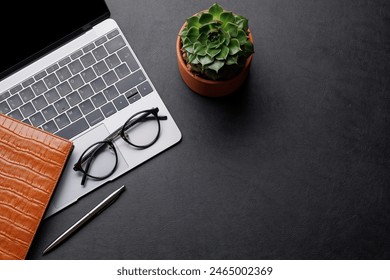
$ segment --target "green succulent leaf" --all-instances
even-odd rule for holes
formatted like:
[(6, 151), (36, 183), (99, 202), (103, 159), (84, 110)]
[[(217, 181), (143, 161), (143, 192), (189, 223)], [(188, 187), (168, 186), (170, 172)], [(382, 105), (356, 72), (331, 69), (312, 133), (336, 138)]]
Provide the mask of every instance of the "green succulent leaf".
[(183, 47), (184, 49), (187, 53), (192, 54), (194, 53), (194, 49), (192, 44), (187, 44), (189, 45), (184, 45)]
[(214, 59), (211, 57), (207, 55), (206, 56), (200, 57), (198, 55), (198, 59), (199, 61), (202, 65), (203, 66), (210, 64), (214, 62)]
[(235, 18), (232, 12), (225, 11), (220, 14), (220, 19), (223, 23), (225, 25), (230, 22), (231, 23), (235, 23)]
[(213, 21), (213, 15), (209, 13), (205, 13), (201, 14), (201, 15), (199, 19), (199, 23), (202, 25), (207, 24), (205, 23), (209, 23)]
[(199, 27), (202, 25), (199, 22), (199, 16), (193, 16), (187, 19), (187, 26), (188, 28), (195, 27)]
[(222, 12), (223, 12), (223, 8), (216, 3), (212, 5), (209, 9), (209, 13), (213, 15), (214, 18), (219, 19)]
[(253, 44), (249, 41), (248, 41), (243, 45), (242, 49), (243, 48), (244, 53), (246, 57), (248, 57), (252, 54), (254, 53), (254, 48)]
[(207, 41), (207, 46), (209, 49), (216, 48), (218, 46), (219, 42), (217, 41)]
[(242, 30), (238, 30), (238, 33), (236, 38), (237, 38), (240, 44), (240, 45), (244, 45), (247, 42), (248, 38), (247, 34)]
[(189, 28), (187, 35), (187, 37), (191, 42), (195, 43), (199, 35), (199, 31), (198, 28), (193, 26), (194, 27)]
[(213, 58), (221, 52), (221, 49), (217, 49), (207, 48), (206, 53), (208, 55)]
[(229, 48), (225, 46), (222, 46), (221, 51), (215, 58), (218, 60), (226, 60), (226, 59), (228, 56), (229, 52)]
[(226, 61), (226, 65), (233, 65), (238, 64), (238, 57), (237, 55), (235, 56), (229, 56)]
[(206, 46), (208, 38), (208, 37), (206, 33), (202, 33), (198, 36), (197, 41), (199, 42), (204, 46)]
[(224, 31), (228, 32), (231, 36), (232, 38), (236, 38), (238, 34), (238, 25), (237, 25), (234, 23), (228, 22), (230, 23), (227, 23), (224, 29)]
[(187, 26), (181, 31), (180, 36), (182, 37), (186, 37), (188, 33), (188, 26)]
[(218, 73), (220, 69), (224, 66), (224, 63), (220, 61), (216, 60), (213, 63), (208, 66), (208, 68), (213, 70)]
[(239, 29), (240, 29), (246, 32), (248, 29), (248, 20), (246, 18), (239, 16), (237, 17), (240, 19), (236, 20), (236, 24), (238, 25)]
[(203, 25), (199, 28), (199, 32), (200, 34), (204, 33), (206, 34), (212, 29), (212, 25), (207, 23)]
[(196, 58), (197, 60), (197, 56), (194, 54), (190, 54), (188, 57), (188, 63), (193, 63)]
[(197, 42), (193, 45), (194, 51), (194, 53), (198, 55), (202, 56), (206, 55), (206, 49), (208, 49), (199, 42)]
[(190, 38), (184, 37), (186, 38), (182, 39), (183, 44), (183, 48), (185, 48), (189, 46), (189, 45), (193, 45), (193, 43), (188, 39)]
[(225, 43), (224, 41), (226, 47), (227, 46), (230, 44), (231, 37), (229, 33), (228, 32), (224, 32)]
[(232, 56), (236, 54), (241, 51), (240, 45), (238, 40), (236, 39), (231, 39), (230, 43), (228, 47), (229, 47), (229, 55)]

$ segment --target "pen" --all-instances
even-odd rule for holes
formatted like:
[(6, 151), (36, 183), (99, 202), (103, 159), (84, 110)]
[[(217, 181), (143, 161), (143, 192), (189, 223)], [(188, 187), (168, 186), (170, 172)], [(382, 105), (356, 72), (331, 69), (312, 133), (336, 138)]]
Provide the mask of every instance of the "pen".
[(69, 237), (76, 231), (80, 228), (87, 222), (98, 215), (115, 201), (125, 189), (124, 185), (115, 191), (106, 198), (94, 208), (79, 220), (61, 235), (48, 246), (43, 252), (44, 255), (56, 247)]

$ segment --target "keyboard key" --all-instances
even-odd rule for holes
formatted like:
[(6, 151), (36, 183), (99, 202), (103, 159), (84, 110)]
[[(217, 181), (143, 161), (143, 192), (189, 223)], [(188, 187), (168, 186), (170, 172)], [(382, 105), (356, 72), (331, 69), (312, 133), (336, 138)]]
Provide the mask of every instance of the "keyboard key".
[(53, 120), (48, 122), (42, 126), (42, 129), (50, 133), (53, 133), (57, 131), (58, 129), (56, 125)]
[(113, 102), (118, 111), (119, 111), (128, 106), (129, 104), (126, 98), (122, 95), (117, 98), (113, 100)]
[(67, 114), (71, 121), (73, 122), (82, 117), (82, 114), (79, 108), (78, 107), (74, 107), (67, 111)]
[(32, 125), (30, 121), (28, 119), (24, 119), (23, 122), (29, 125)]
[(123, 64), (119, 66), (116, 68), (115, 69), (116, 74), (118, 75), (119, 79), (121, 79), (125, 77), (131, 73), (131, 72), (125, 63), (123, 63)]
[(82, 102), (79, 106), (84, 115), (85, 115), (94, 110), (95, 108), (90, 100), (84, 100), (86, 101)]
[(66, 95), (72, 91), (72, 90), (68, 82), (66, 80), (65, 82), (57, 86), (56, 88), (58, 92), (61, 96), (62, 97), (66, 96)]
[(75, 90), (80, 87), (84, 85), (84, 83), (80, 75), (77, 75), (69, 79), (69, 82), (73, 90)]
[(133, 72), (139, 68), (139, 66), (134, 57), (130, 51), (131, 50), (127, 47), (125, 47), (117, 53), (122, 62), (126, 62), (131, 70)]
[(85, 69), (84, 68), (81, 63), (80, 60), (76, 60), (72, 62), (73, 63), (68, 64), (68, 66), (72, 74), (75, 75), (81, 71)]
[(97, 94), (92, 97), (91, 99), (95, 107), (97, 108), (101, 106), (107, 102), (103, 94), (103, 92), (102, 94), (101, 92)]
[(77, 92), (78, 91), (75, 91), (73, 92), (67, 96), (66, 95), (67, 102), (68, 100), (69, 105), (73, 107), (74, 106), (81, 102), (82, 100), (80, 96)]
[(9, 116), (13, 118), (21, 121), (22, 119), (23, 121), (23, 117), (20, 111), (18, 110), (20, 109), (18, 109), (14, 111), (10, 113), (9, 112)]
[(55, 117), (56, 115), (57, 117), (57, 113), (56, 111), (52, 105), (49, 105), (49, 106), (42, 110), (42, 114), (43, 114), (46, 120), (49, 120)]
[(52, 73), (52, 74), (44, 78), (44, 80), (46, 84), (49, 89), (52, 88), (58, 84), (59, 84), (59, 80), (58, 79), (54, 73)]
[(47, 91), (47, 87), (46, 86), (42, 80), (41, 80), (37, 82), (31, 86), (36, 96), (40, 95), (46, 91)]
[(108, 54), (106, 50), (105, 50), (103, 46), (102, 46), (98, 47), (99, 48), (93, 50), (92, 52), (96, 60), (99, 61), (104, 58), (108, 56)]
[(95, 47), (94, 43), (92, 43), (83, 48), (84, 53), (86, 53), (90, 51), (95, 48)]
[(46, 100), (43, 96), (40, 96), (32, 100), (32, 103), (37, 111), (38, 111), (47, 106), (48, 104)]
[(129, 91), (125, 93), (125, 97), (128, 99), (132, 97), (133, 95), (138, 94), (140, 93), (138, 92), (137, 88), (134, 88)]
[(37, 127), (41, 125), (45, 122), (45, 120), (43, 116), (40, 112), (35, 113), (37, 114), (32, 115), (29, 119), (33, 126)]
[(123, 93), (134, 87), (140, 83), (146, 80), (146, 78), (143, 73), (142, 70), (139, 70), (137, 71), (116, 83), (116, 85), (120, 93)]
[(20, 96), (24, 102), (27, 102), (34, 98), (35, 96), (31, 88), (29, 87), (21, 91), (19, 95), (20, 95)]
[(109, 70), (108, 69), (108, 68), (104, 61), (100, 61), (100, 62), (93, 66), (93, 70), (94, 69), (96, 74), (100, 76)]
[(103, 75), (103, 78), (107, 86), (109, 86), (119, 80), (118, 79), (118, 78), (113, 70), (111, 70), (111, 71)]
[(20, 95), (15, 95), (11, 97), (7, 100), (9, 105), (13, 111), (14, 108), (15, 109), (23, 104), (23, 102), (19, 96)]
[(65, 99), (66, 98), (63, 98), (58, 101), (54, 103), (54, 106), (58, 113), (60, 114), (68, 110), (70, 107), (68, 103)]
[(22, 83), (23, 87), (27, 87), (32, 84), (34, 83), (34, 78), (32, 77), (28, 79)]
[(96, 61), (92, 54), (91, 53), (87, 53), (87, 54), (81, 57), (80, 60), (82, 63), (85, 69), (86, 68), (87, 68), (95, 63)]
[(72, 76), (67, 66), (63, 66), (65, 67), (60, 68), (56, 73), (61, 83), (62, 82), (66, 80)]
[(0, 102), (3, 101), (9, 97), (10, 97), (10, 92), (7, 91), (0, 94)]
[(83, 118), (82, 118), (63, 129), (57, 132), (56, 134), (61, 137), (68, 139), (70, 139), (84, 131), (88, 129), (89, 127), (85, 119)]
[(92, 68), (89, 68), (87, 69), (82, 72), (81, 71), (81, 76), (82, 76), (86, 84), (87, 83), (91, 81), (97, 77), (95, 73)]
[(71, 61), (70, 57), (67, 57), (63, 59), (59, 62), (59, 66), (62, 67), (71, 62)]
[(95, 45), (98, 46), (102, 44), (107, 41), (107, 39), (104, 35), (104, 37), (102, 37), (95, 41)]
[(54, 120), (57, 125), (59, 129), (61, 129), (70, 124), (70, 121), (66, 114), (65, 113), (55, 118)]
[(20, 110), (22, 114), (24, 117), (25, 118), (29, 117), (31, 115), (36, 112), (32, 104), (31, 103), (31, 102), (28, 103), (20, 107)]
[(91, 82), (91, 85), (94, 90), (96, 93), (100, 91), (106, 87), (106, 86), (103, 80), (100, 77)]
[(114, 86), (110, 86), (110, 87), (104, 90), (103, 92), (107, 100), (111, 100), (118, 96), (119, 96), (119, 92), (117, 90)]
[(57, 64), (55, 64), (51, 66), (46, 69), (47, 73), (49, 74), (57, 70), (58, 68), (59, 70), (59, 65)]
[(44, 69), (43, 71), (39, 73), (34, 76), (34, 79), (37, 81), (41, 79), (47, 75), (46, 71)]
[(129, 99), (128, 97), (128, 101), (131, 103), (129, 104), (132, 104), (137, 101), (141, 99), (141, 95), (138, 93), (134, 95), (132, 95)]
[(104, 116), (103, 115), (99, 109), (98, 109), (94, 111), (93, 112), (86, 116), (86, 118), (88, 122), (91, 127), (104, 120)]
[(56, 89), (54, 88), (50, 90), (44, 94), (46, 98), (46, 99), (49, 104), (54, 102), (58, 100), (60, 97)]
[(73, 59), (74, 60), (79, 57), (82, 56), (83, 52), (82, 50), (79, 50), (77, 51), (70, 56), (72, 60)]
[(7, 103), (8, 102), (4, 101), (0, 103), (0, 113), (3, 114), (8, 114), (11, 110), (11, 109)]
[(112, 69), (119, 65), (120, 63), (120, 61), (117, 55), (115, 53), (105, 59), (105, 61), (109, 68)]
[(143, 82), (145, 83), (140, 84), (137, 88), (139, 92), (143, 97), (152, 92), (153, 90), (149, 82), (147, 81)]
[(107, 118), (117, 112), (117, 111), (114, 106), (111, 102), (110, 102), (105, 105), (101, 107), (101, 110), (106, 118)]
[(90, 85), (88, 84), (84, 86), (79, 89), (78, 92), (80, 95), (84, 100), (88, 98), (94, 94), (94, 93)]
[(114, 37), (119, 34), (119, 31), (116, 29), (107, 34), (108, 39), (112, 39)]
[(114, 38), (106, 43), (105, 46), (108, 52), (111, 54), (119, 49), (120, 49), (126, 45), (126, 44), (122, 36), (118, 36)]
[(21, 84), (19, 84), (14, 87), (10, 89), (11, 96), (12, 95), (13, 95), (18, 92), (22, 90), (22, 88), (23, 88)]

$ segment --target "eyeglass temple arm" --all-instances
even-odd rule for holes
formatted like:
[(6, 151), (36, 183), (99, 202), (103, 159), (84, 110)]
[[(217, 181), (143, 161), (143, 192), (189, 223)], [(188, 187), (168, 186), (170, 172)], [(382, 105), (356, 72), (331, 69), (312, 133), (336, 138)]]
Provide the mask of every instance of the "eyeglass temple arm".
[[(145, 117), (141, 116), (129, 122), (125, 128), (126, 129), (128, 129), (137, 123), (143, 121), (155, 118), (153, 117)], [(116, 130), (104, 139), (104, 141), (112, 141), (117, 138), (120, 134), (123, 127), (121, 126)], [(166, 120), (169, 118), (166, 116), (158, 116), (158, 120)]]

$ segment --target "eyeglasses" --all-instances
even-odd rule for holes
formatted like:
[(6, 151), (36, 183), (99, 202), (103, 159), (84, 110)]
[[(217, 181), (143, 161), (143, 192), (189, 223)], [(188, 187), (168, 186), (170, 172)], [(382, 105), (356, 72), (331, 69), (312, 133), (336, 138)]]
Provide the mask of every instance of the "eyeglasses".
[[(73, 168), (76, 171), (82, 172), (83, 174), (81, 185), (84, 185), (87, 177), (97, 180), (104, 180), (114, 173), (118, 165), (118, 154), (113, 143), (119, 136), (128, 144), (138, 149), (145, 149), (153, 145), (158, 139), (160, 135), (160, 120), (167, 120), (167, 116), (158, 116), (159, 108), (152, 108), (152, 109), (141, 111), (133, 115), (125, 122), (123, 126), (119, 128), (103, 140), (95, 143), (88, 147), (82, 154), (79, 159), (75, 164)], [(95, 163), (99, 161), (99, 165)]]

